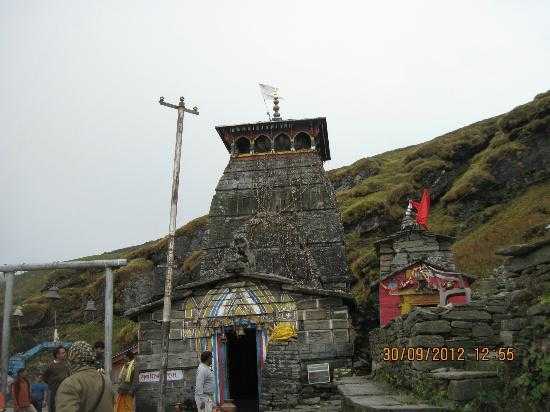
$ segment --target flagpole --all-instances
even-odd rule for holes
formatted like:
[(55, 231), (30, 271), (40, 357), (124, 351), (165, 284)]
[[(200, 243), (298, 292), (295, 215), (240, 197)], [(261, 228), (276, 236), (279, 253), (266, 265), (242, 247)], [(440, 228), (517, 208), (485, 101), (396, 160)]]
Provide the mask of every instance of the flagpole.
[[(265, 84), (259, 83), (259, 85), (262, 97), (267, 114), (270, 121), (273, 121), (268, 107), (267, 106), (266, 97), (273, 99), (275, 104), (275, 100), (280, 99), (278, 96), (278, 88)], [(277, 113), (275, 113), (275, 118), (277, 117)]]
[(271, 122), (271, 118), (269, 110), (267, 106), (267, 104), (265, 100), (265, 96), (263, 92), (261, 92), (262, 98), (264, 102), (264, 107), (265, 105), (267, 116), (268, 114), (268, 118)]

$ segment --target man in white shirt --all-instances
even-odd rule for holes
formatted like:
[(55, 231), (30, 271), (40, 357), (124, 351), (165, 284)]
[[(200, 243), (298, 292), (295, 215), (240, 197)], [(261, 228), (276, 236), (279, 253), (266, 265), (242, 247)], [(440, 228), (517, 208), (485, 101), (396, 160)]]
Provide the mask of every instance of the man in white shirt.
[(212, 362), (212, 354), (210, 351), (206, 351), (201, 354), (201, 362), (197, 369), (195, 392), (195, 399), (197, 406), (199, 412), (212, 412), (213, 406), (214, 378), (213, 372), (211, 368)]

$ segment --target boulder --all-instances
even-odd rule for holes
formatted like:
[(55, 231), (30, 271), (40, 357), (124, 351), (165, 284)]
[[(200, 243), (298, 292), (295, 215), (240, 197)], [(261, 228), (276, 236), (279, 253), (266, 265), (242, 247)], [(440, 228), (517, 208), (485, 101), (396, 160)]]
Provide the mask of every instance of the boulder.
[(512, 245), (507, 247), (501, 248), (496, 251), (496, 254), (504, 256), (523, 256), (546, 245), (550, 245), (550, 238), (528, 244)]
[(546, 263), (550, 261), (550, 239), (547, 239), (545, 244), (541, 244), (536, 250), (533, 250), (527, 254), (522, 256), (515, 256), (509, 259), (505, 264), (505, 266), (508, 271), (517, 272), (524, 270), (531, 267)]

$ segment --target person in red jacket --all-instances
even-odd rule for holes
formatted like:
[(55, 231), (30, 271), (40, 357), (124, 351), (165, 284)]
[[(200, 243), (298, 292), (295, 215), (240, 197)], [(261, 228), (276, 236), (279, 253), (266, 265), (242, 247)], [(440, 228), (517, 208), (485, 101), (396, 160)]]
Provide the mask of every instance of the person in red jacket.
[(27, 372), (25, 368), (21, 368), (17, 373), (17, 377), (13, 383), (11, 387), (14, 405), (15, 412), (36, 412), (36, 408), (32, 405), (31, 394), (31, 390), (30, 383), (27, 377)]

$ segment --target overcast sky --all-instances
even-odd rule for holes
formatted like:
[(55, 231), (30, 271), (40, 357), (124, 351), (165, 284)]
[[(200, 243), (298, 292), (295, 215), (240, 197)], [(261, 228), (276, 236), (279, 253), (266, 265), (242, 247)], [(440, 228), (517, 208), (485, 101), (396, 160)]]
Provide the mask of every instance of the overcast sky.
[(217, 182), (229, 157), (213, 126), (266, 119), (257, 83), (277, 85), (286, 99), (280, 104), (283, 117), (293, 118), (327, 116), (332, 159), (325, 167), (330, 170), (363, 157), (420, 142), (471, 123), (509, 110), (550, 88), (550, 2), (546, 1), (246, 1), (105, 1), (5, 0), (0, 3), (0, 263), (37, 262), (74, 258), (141, 243), (165, 235), (168, 229), (172, 155), (175, 138), (176, 112), (158, 105), (161, 94), (174, 103), (183, 94), (189, 106), (198, 105), (201, 115), (185, 117), (178, 226), (207, 212)]

